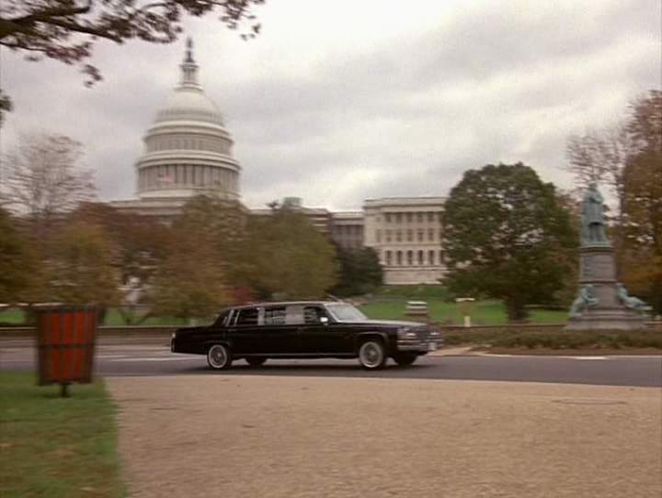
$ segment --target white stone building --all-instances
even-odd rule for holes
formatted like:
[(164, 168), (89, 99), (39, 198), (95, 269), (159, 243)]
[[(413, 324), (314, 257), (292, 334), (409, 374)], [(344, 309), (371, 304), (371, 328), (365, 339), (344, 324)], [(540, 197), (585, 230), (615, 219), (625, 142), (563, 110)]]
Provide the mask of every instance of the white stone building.
[(364, 247), (364, 213), (356, 210), (351, 212), (334, 212), (330, 213), (331, 237), (342, 249), (355, 250)]
[(193, 59), (192, 42), (188, 39), (185, 59), (180, 66), (181, 80), (163, 108), (158, 112), (156, 118), (144, 137), (144, 152), (136, 163), (138, 199), (111, 202), (117, 209), (166, 218), (175, 216), (189, 199), (201, 193), (211, 193), (229, 201), (240, 201), (239, 189), (240, 167), (232, 152), (233, 141), (224, 123), (223, 116), (213, 101), (207, 97), (198, 81), (198, 66)]
[(436, 284), (445, 274), (444, 254), (441, 248), (442, 225), (441, 220), (445, 198), (441, 197), (403, 197), (397, 198), (367, 199), (364, 204), (364, 245), (376, 249), (384, 271), (384, 280), (387, 285), (428, 284)]

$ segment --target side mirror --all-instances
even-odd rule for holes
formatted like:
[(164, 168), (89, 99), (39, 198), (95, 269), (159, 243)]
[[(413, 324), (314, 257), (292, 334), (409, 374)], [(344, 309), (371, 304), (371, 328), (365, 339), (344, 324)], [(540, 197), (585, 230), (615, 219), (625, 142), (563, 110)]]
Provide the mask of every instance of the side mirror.
[(329, 321), (329, 318), (325, 316), (323, 316), (319, 318), (321, 324), (322, 323), (324, 325), (328, 325)]

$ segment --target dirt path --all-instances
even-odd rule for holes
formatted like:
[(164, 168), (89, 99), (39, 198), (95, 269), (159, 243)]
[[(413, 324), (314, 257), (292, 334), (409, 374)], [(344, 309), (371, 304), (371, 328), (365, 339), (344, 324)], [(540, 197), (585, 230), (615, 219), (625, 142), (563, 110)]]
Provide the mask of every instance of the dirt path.
[(120, 409), (120, 448), (132, 497), (289, 497), (596, 497), (662, 497), (662, 394), (659, 389), (514, 383), (420, 380), (309, 378), (210, 375), (152, 378), (112, 378), (107, 380)]

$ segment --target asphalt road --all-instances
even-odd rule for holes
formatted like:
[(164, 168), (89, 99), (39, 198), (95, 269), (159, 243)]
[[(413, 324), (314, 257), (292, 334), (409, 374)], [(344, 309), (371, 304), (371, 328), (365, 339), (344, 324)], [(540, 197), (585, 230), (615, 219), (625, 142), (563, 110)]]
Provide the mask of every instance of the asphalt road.
[[(428, 356), (421, 358), (412, 367), (398, 367), (390, 362), (384, 370), (373, 372), (365, 371), (359, 368), (356, 360), (270, 360), (261, 368), (250, 367), (243, 361), (237, 361), (231, 370), (220, 372), (208, 370), (204, 356), (172, 354), (165, 345), (129, 345), (102, 345), (97, 347), (95, 371), (97, 375), (112, 377), (123, 376), (206, 375), (235, 375), (353, 377), (513, 381), (651, 387), (662, 387), (662, 356), (578, 356), (574, 357), (469, 355), (451, 356)], [(35, 370), (35, 354), (31, 345), (0, 343), (0, 370)]]

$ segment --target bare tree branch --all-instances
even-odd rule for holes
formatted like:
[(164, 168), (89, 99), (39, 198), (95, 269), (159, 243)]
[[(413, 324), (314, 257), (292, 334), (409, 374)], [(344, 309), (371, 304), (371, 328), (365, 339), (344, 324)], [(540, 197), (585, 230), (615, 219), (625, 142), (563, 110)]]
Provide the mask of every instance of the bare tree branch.
[(81, 144), (63, 135), (50, 134), (32, 134), (22, 136), (16, 149), (3, 156), (3, 164), (7, 171), (4, 187), (0, 193), (3, 203), (21, 214), (25, 214), (35, 221), (47, 222), (53, 215), (70, 211), (76, 208), (80, 202), (94, 199), (93, 171), (81, 169), (78, 164), (82, 155)]

